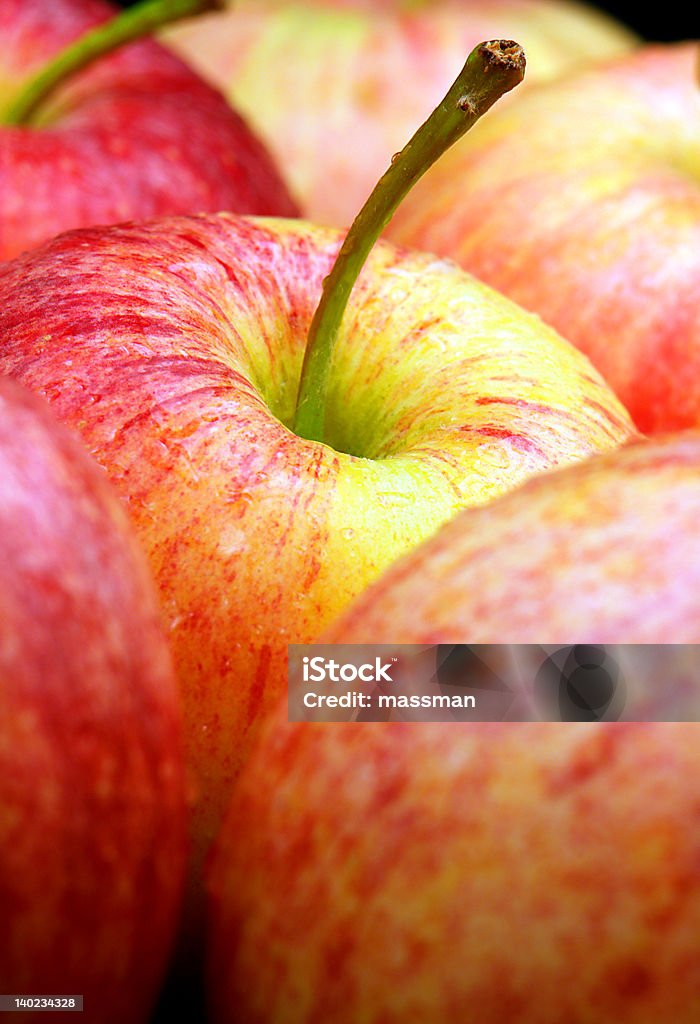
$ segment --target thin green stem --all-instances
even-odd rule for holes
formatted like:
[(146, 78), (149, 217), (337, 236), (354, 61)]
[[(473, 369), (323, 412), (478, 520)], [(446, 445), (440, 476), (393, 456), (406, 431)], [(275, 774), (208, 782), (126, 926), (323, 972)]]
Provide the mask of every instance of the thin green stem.
[(321, 299), (310, 327), (299, 386), (294, 429), (299, 436), (311, 440), (323, 441), (327, 392), (334, 347), (353, 286), (372, 248), (401, 202), (422, 175), (452, 145), (504, 94), (516, 86), (524, 77), (525, 59), (522, 48), (512, 41), (498, 40), (482, 43), (473, 50), (459, 75), (441, 102), (400, 153), (395, 156), (351, 226), (329, 275), (324, 282)]
[(21, 87), (19, 92), (0, 115), (0, 123), (18, 126), (31, 124), (36, 112), (54, 90), (68, 78), (99, 58), (126, 44), (151, 33), (166, 24), (221, 6), (219, 0), (144, 0), (140, 4), (124, 11), (108, 22), (90, 30), (62, 51)]

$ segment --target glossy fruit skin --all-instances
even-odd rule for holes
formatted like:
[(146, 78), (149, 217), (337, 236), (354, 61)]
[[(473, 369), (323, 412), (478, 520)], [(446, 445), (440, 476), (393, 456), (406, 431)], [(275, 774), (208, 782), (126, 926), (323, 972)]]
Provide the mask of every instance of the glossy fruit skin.
[[(116, 52), (79, 74), (48, 103), (38, 127), (0, 127), (0, 259), (8, 259), (66, 229), (171, 214), (228, 209), (243, 213), (295, 215), (298, 210), (264, 146), (221, 96), (172, 55), (152, 41), (143, 40)], [(4, 0), (0, 10), (0, 106), (4, 105), (29, 75), (88, 29), (114, 15), (118, 9), (99, 0)]]
[[(0, 379), (0, 902), (4, 932), (0, 960), (0, 989), (10, 995), (84, 995), (84, 1019), (105, 1024), (148, 1021), (175, 937), (183, 889), (186, 848), (186, 813), (180, 711), (175, 678), (150, 575), (125, 514), (103, 474), (74, 436), (55, 420), (46, 404), (7, 378)], [(21, 1012), (27, 1020), (42, 1020), (44, 1013)]]
[(309, 220), (342, 227), (349, 225), (394, 153), (401, 149), (453, 82), (471, 49), (483, 40), (506, 37), (523, 44), (528, 58), (525, 86), (567, 73), (575, 66), (626, 52), (636, 43), (631, 33), (589, 5), (535, 0), (407, 0), (372, 3), (356, 0), (239, 0), (230, 10), (167, 29), (162, 38), (228, 96), (235, 108), (243, 112), (271, 149)]
[(497, 108), (430, 171), (401, 208), (387, 233), (393, 240), (448, 256), (543, 318), (588, 355), (630, 411), (639, 429), (648, 434), (698, 426), (700, 419), (700, 140), (694, 128), (700, 117), (700, 94), (697, 87), (697, 44), (645, 46), (630, 56), (516, 97), (508, 108)]
[(535, 473), (621, 444), (636, 435), (623, 408), (579, 353), (522, 311), (446, 262), (380, 245), (373, 252), (350, 304), (330, 383), (326, 445), (300, 440), (289, 427), (308, 327), (341, 239), (339, 233), (291, 220), (254, 220), (225, 214), (71, 233), (0, 269), (0, 369), (47, 397), (59, 418), (76, 429), (122, 496), (151, 562), (185, 699), (188, 757), (197, 789), (195, 830), (200, 851), (214, 836), (232, 782), (264, 717), (286, 684), (286, 645), (311, 640), (393, 561), (466, 505), (484, 502)]
[(700, 847), (698, 726), (669, 724), (511, 723), (401, 723), (289, 724), (280, 710), (242, 774), (210, 862), (208, 990), (213, 1024), (315, 1024), (327, 1019), (342, 1024), (363, 1020), (399, 1024), (454, 1020), (492, 1024), (515, 1019), (523, 1024), (647, 1024), (666, 1019), (692, 1024), (700, 1011), (700, 983), (694, 966), (700, 923), (700, 900), (693, 881)]

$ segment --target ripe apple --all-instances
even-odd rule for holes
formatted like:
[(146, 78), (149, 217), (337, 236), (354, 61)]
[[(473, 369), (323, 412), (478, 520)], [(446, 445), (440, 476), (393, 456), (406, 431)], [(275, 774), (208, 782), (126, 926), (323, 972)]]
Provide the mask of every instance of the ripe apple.
[(519, 40), (528, 54), (528, 80), (539, 81), (560, 75), (582, 63), (605, 59), (629, 50), (636, 41), (632, 33), (592, 6), (555, 0), (382, 0), (237, 0), (228, 12), (209, 15), (167, 30), (162, 38), (230, 99), (259, 133), (277, 159), (306, 216), (315, 221), (343, 227), (349, 223), (393, 153), (399, 149), (429, 111), (432, 97), (442, 96), (470, 49), (482, 39), (508, 37)]
[(397, 242), (447, 255), (546, 320), (589, 356), (622, 400), (642, 432), (653, 433), (700, 425), (700, 92), (697, 79), (697, 43), (645, 47), (630, 56), (531, 91), (496, 112), (449, 153), (423, 180), (401, 209), (387, 233)]
[[(224, 99), (165, 49), (150, 41), (140, 41), (101, 59), (45, 98), (38, 109), (18, 112), (17, 107), (34, 75), (69, 45), (114, 13), (115, 8), (99, 0), (5, 0), (0, 5), (0, 160), (0, 259), (6, 259), (68, 228), (168, 214), (230, 209), (243, 213), (294, 215), (297, 211), (267, 151), (239, 116), (231, 111)], [(176, 4), (166, 1), (150, 5), (151, 17), (159, 8), (165, 17)], [(212, 6), (205, 0), (195, 1), (184, 7)], [(108, 31), (104, 46), (114, 44)]]
[(473, 1021), (482, 1024), (650, 1024), (663, 1021), (695, 1024), (700, 1014), (700, 977), (696, 969), (700, 916), (700, 893), (695, 882), (700, 851), (698, 726), (669, 723), (452, 723), (292, 724), (274, 718), (241, 775), (211, 858), (208, 979), (212, 1024), (306, 1024), (310, 1021), (406, 1023), (429, 1021)]
[[(209, 215), (69, 233), (0, 268), (0, 369), (48, 397), (59, 417), (78, 431), (126, 502), (158, 584), (185, 701), (188, 758), (198, 785), (194, 832), (200, 854), (216, 832), (230, 785), (249, 748), (259, 721), (278, 696), (288, 643), (310, 641), (395, 559), (465, 506), (483, 503), (535, 473), (617, 446), (636, 434), (626, 413), (585, 358), (540, 322), (448, 262), (381, 244), (373, 250), (353, 293), (331, 355), (316, 366), (353, 284), (346, 278), (384, 225), (385, 199), (435, 135), (432, 116), (386, 175), (345, 241), (337, 263), (340, 233), (300, 221)], [(465, 101), (461, 76), (436, 113), (468, 118), (510, 62), (509, 49), (493, 43), (476, 48), (464, 68), (479, 79)], [(378, 215), (370, 232), (366, 210)]]
[(465, 506), (486, 502), (532, 474), (625, 442), (634, 432), (625, 412), (585, 359), (542, 324), (450, 264), (381, 244), (370, 260), (334, 361), (325, 443), (305, 441), (289, 429), (308, 324), (340, 240), (337, 233), (300, 222), (256, 221), (221, 215), (70, 233), (0, 269), (0, 369), (48, 397), (60, 418), (78, 430), (125, 500), (158, 582), (187, 709), (189, 757), (199, 780), (199, 808), (210, 834), (258, 718), (280, 691), (267, 685), (284, 670), (287, 643), (309, 641), (393, 560)]
[[(186, 842), (181, 722), (176, 682), (151, 578), (124, 511), (100, 469), (43, 402), (6, 378), (0, 378), (0, 901), (3, 937), (0, 954), (0, 989), (5, 995), (84, 996), (85, 1019), (103, 1024), (147, 1021), (174, 941), (183, 888)], [(21, 1012), (22, 1019), (39, 1020), (44, 1013)]]

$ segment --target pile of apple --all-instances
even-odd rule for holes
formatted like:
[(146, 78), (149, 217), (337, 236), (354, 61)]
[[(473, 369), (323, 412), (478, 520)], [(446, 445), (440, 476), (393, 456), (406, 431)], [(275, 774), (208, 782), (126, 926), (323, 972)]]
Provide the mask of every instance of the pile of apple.
[[(240, 104), (247, 120), (166, 48), (141, 36), (213, 5), (205, 0), (147, 0), (119, 16), (102, 0), (4, 0), (0, 13), (0, 462), (0, 995), (83, 998), (88, 1022), (148, 1022), (168, 970), (206, 976), (209, 1020), (253, 1024), (477, 1022), (481, 1024), (695, 1024), (700, 1018), (700, 739), (695, 724), (289, 724), (285, 706), (288, 643), (697, 643), (700, 632), (700, 92), (693, 80), (694, 46), (648, 47), (591, 8), (532, 0), (496, 0), (475, 10), (454, 0), (243, 3), (165, 32), (165, 38)], [(511, 92), (523, 77), (524, 55), (509, 38), (532, 32), (532, 83)]]

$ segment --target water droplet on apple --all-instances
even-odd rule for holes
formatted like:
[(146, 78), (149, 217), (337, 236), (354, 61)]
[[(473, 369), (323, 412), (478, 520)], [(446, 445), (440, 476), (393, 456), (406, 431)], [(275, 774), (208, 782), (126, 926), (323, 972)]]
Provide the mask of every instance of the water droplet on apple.
[(477, 457), (473, 467), (480, 473), (485, 474), (508, 469), (513, 465), (513, 453), (505, 443), (491, 442), (485, 442), (477, 447)]
[(193, 420), (183, 423), (179, 422), (172, 424), (170, 428), (173, 435), (179, 439), (187, 438), (196, 432), (199, 428), (199, 422)]
[(343, 537), (347, 539), (353, 538), (355, 534), (355, 530), (352, 528), (347, 528), (343, 530)]
[(397, 152), (392, 155), (391, 159), (391, 163), (392, 165), (396, 163), (400, 156), (400, 152)]
[(388, 508), (398, 508), (410, 506), (414, 501), (413, 495), (402, 492), (392, 492), (382, 492), (377, 495), (378, 500), (381, 505)]
[(226, 558), (234, 557), (242, 552), (247, 547), (247, 537), (245, 531), (233, 524), (228, 529), (222, 528), (219, 539), (218, 549), (222, 556)]

